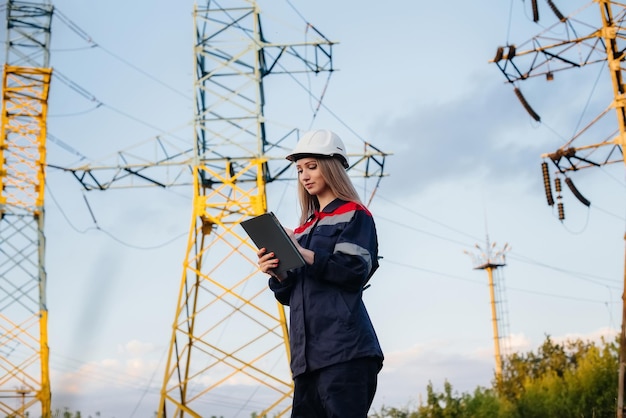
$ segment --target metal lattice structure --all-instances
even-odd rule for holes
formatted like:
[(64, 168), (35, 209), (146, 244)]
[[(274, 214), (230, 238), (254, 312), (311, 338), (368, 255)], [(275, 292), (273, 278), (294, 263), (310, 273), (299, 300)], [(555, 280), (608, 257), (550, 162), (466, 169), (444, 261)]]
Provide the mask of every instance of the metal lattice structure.
[[(554, 164), (558, 173), (563, 175), (586, 168), (618, 163), (626, 163), (623, 151), (626, 135), (626, 104), (624, 97), (626, 90), (624, 83), (624, 48), (626, 44), (626, 6), (621, 2), (598, 0), (576, 11), (581, 14), (595, 3), (599, 5), (600, 27), (578, 19), (576, 14), (565, 16), (552, 4), (554, 13), (558, 18), (558, 22), (548, 27), (539, 34), (519, 45), (508, 45), (499, 47), (493, 60), (514, 89), (523, 106), (536, 121), (542, 120), (522, 94), (519, 86), (525, 81), (537, 77), (544, 77), (549, 81), (565, 70), (580, 68), (595, 64), (606, 64), (610, 72), (615, 99), (595, 118), (580, 130), (565, 144), (552, 153), (547, 153), (541, 156)], [(604, 137), (591, 142), (584, 136), (591, 126), (599, 123), (601, 119), (610, 114), (613, 109), (617, 116), (617, 125)]]
[(0, 134), (0, 413), (4, 416), (35, 416), (50, 417), (50, 393), (46, 293), (44, 214), (44, 187), (45, 183), (47, 102), (52, 71), (49, 67), (49, 49), (52, 8), (49, 3), (35, 3), (9, 0), (6, 7), (7, 21), (7, 46), (2, 88), (2, 110)]

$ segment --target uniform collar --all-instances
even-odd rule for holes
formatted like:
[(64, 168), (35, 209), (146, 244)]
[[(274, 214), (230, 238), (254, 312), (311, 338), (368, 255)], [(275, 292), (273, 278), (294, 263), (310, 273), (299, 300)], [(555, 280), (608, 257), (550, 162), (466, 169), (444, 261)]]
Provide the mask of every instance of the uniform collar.
[(324, 209), (320, 212), (325, 213), (331, 213), (346, 202), (340, 198), (336, 198), (323, 208)]

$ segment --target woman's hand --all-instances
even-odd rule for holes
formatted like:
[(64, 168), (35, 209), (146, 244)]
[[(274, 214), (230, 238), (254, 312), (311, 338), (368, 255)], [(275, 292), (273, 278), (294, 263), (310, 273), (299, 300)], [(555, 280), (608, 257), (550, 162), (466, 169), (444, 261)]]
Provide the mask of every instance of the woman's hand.
[(270, 275), (280, 281), (284, 280), (285, 276), (280, 276), (275, 273), (274, 269), (278, 266), (279, 260), (275, 258), (275, 254), (272, 252), (267, 253), (266, 248), (261, 248), (257, 253), (259, 267), (262, 272)]
[(293, 230), (286, 228), (284, 228), (287, 234), (303, 257), (306, 263), (310, 265), (314, 263), (314, 252), (310, 250), (306, 249), (300, 245), (295, 236)]
[(295, 236), (295, 234), (293, 230), (288, 228), (283, 228), (298, 250), (301, 252), (302, 248), (303, 249), (297, 240)]

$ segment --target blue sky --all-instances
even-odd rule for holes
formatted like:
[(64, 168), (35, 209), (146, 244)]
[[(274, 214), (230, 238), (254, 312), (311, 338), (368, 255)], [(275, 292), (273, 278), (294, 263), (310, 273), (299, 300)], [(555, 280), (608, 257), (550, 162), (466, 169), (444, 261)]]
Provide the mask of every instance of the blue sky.
[[(370, 205), (379, 229), (381, 267), (364, 296), (386, 356), (374, 407), (416, 405), (430, 380), (440, 390), (446, 378), (459, 392), (490, 384), (494, 367), (491, 320), (486, 272), (474, 270), (466, 251), (475, 252), (474, 243), (484, 247), (487, 233), (498, 249), (507, 243), (512, 247), (503, 270), (506, 321), (513, 349), (533, 350), (549, 335), (558, 339), (614, 335), (621, 325), (621, 298), (624, 263), (624, 165), (583, 170), (571, 175), (577, 187), (593, 203), (589, 209), (564, 190), (566, 218), (562, 223), (546, 202), (540, 168), (542, 154), (553, 151), (610, 103), (613, 94), (607, 70), (600, 65), (560, 73), (551, 84), (539, 79), (520, 84), (526, 98), (542, 118), (541, 124), (530, 118), (495, 65), (488, 63), (499, 45), (524, 42), (554, 22), (549, 10), (543, 8), (539, 25), (532, 23), (528, 2), (489, 0), (479, 7), (469, 2), (393, 2), (393, 6), (350, 0), (341, 2), (259, 1), (267, 40), (298, 43), (304, 39), (305, 24), (294, 8), (328, 38), (340, 43), (334, 47), (336, 73), (330, 79), (323, 108), (313, 122), (309, 98), (284, 97), (298, 88), (287, 79), (271, 78), (266, 84), (268, 118), (275, 126), (331, 128), (340, 134), (353, 154), (360, 151), (362, 137), (388, 153), (385, 176)], [(146, 416), (156, 409), (180, 278), (191, 211), (191, 189), (83, 191), (69, 173), (50, 169), (47, 176), (46, 217), (48, 289), (53, 404), (104, 416)], [(59, 141), (48, 141), (49, 163), (67, 167), (84, 163), (111, 164), (117, 152), (163, 134), (182, 147), (192, 143), (193, 94), (192, 1), (108, 2), (61, 0), (54, 7), (89, 36), (90, 44), (57, 19), (53, 20), (51, 58), (53, 69), (89, 93), (86, 98), (55, 78), (50, 94), (49, 131)], [(268, 206), (288, 225), (296, 224), (295, 185), (281, 182), (268, 186)], [(248, 417), (234, 394), (225, 393), (214, 408), (226, 417)], [(573, 1), (561, 6), (564, 14), (572, 13), (587, 2)], [(327, 80), (310, 78), (317, 90)], [(370, 181), (362, 189), (368, 200), (372, 185)], [(596, 19), (594, 4), (584, 16)]]

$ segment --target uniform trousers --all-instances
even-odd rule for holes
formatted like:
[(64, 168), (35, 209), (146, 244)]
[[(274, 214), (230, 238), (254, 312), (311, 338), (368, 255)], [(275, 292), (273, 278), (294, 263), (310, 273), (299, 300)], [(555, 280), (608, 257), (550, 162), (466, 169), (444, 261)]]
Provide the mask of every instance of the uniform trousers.
[(317, 370), (301, 374), (294, 379), (294, 394), (291, 418), (366, 418), (377, 388), (377, 375), (381, 368), (381, 360), (373, 357), (366, 357), (344, 362)]

